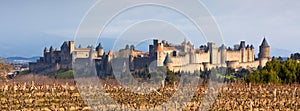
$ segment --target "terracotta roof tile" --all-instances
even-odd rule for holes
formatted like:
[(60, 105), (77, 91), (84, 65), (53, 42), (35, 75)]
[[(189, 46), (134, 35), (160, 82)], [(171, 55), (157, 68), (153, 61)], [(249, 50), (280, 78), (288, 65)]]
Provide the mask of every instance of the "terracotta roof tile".
[(157, 52), (158, 51), (159, 52), (163, 52), (163, 50), (160, 44), (158, 44)]

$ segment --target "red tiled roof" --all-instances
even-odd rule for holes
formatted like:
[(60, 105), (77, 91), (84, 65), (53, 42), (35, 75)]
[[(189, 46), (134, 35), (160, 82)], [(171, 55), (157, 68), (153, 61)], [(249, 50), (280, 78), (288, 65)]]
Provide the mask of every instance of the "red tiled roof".
[(157, 52), (158, 51), (159, 52), (163, 52), (163, 50), (160, 44), (158, 44)]

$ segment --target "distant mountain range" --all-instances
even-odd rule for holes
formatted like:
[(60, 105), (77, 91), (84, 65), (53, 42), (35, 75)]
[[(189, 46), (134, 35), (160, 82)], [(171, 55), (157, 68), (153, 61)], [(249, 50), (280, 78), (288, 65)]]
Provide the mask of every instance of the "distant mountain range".
[(277, 57), (281, 56), (282, 57), (290, 57), (291, 54), (293, 54), (293, 52), (288, 50), (276, 48), (271, 48), (271, 54), (272, 58), (273, 56)]
[(30, 62), (35, 62), (41, 57), (36, 56), (34, 57), (29, 58), (21, 57), (11, 57), (5, 58), (5, 61), (10, 63), (17, 64), (28, 64)]

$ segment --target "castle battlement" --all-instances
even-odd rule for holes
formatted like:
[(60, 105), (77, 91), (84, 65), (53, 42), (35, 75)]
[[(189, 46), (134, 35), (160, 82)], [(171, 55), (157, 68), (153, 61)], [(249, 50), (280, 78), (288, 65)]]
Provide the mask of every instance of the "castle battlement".
[(234, 45), (233, 48), (222, 45), (217, 48), (216, 43), (210, 42), (205, 45), (201, 45), (199, 48), (195, 48), (191, 42), (185, 40), (180, 44), (171, 44), (164, 40), (162, 41), (155, 39), (153, 40), (153, 44), (149, 46), (149, 52), (143, 52), (138, 50), (130, 49), (126, 48), (116, 52), (111, 51), (105, 53), (101, 42), (95, 49), (92, 45), (85, 48), (80, 47), (75, 47), (75, 41), (68, 41), (64, 42), (60, 49), (61, 50), (55, 49), (51, 46), (49, 50), (46, 47), (44, 50), (44, 56), (39, 59), (36, 63), (30, 63), (30, 69), (33, 73), (44, 74), (54, 74), (61, 70), (72, 70), (72, 64), (78, 59), (88, 59), (95, 62), (98, 66), (97, 67), (99, 73), (110, 74), (112, 69), (111, 62), (113, 59), (117, 59), (120, 55), (128, 59), (129, 69), (131, 71), (142, 69), (149, 66), (155, 62), (155, 65), (159, 67), (165, 66), (174, 71), (201, 71), (208, 70), (214, 67), (229, 67), (234, 69), (245, 68), (251, 68), (264, 67), (266, 63), (270, 60), (270, 47), (265, 37), (260, 47), (258, 58), (255, 58), (254, 46), (249, 44), (248, 46), (245, 41), (241, 41), (239, 45)]

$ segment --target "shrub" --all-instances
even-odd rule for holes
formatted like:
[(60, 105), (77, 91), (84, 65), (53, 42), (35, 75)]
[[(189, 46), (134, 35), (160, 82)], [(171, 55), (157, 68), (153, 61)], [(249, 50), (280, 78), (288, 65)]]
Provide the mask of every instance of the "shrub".
[(67, 70), (69, 71), (60, 71), (56, 76), (56, 78), (61, 79), (70, 79), (74, 78), (73, 73), (75, 71), (71, 70)]
[(296, 62), (295, 60), (289, 59), (281, 64), (280, 60), (276, 60), (274, 57), (272, 60), (268, 62), (264, 68), (260, 70), (257, 70), (250, 74), (245, 78), (245, 81), (249, 83), (249, 82), (258, 83), (270, 83), (281, 84), (285, 84), (300, 83), (300, 63)]

